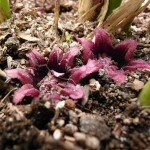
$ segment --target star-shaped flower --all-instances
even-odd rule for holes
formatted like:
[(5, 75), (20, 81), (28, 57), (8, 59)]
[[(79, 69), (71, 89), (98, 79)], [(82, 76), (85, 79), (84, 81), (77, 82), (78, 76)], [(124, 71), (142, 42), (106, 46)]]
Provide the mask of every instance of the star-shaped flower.
[(107, 32), (106, 32), (101, 28), (97, 28), (95, 31), (95, 36), (93, 41), (83, 38), (77, 38), (77, 41), (81, 43), (83, 47), (83, 57), (84, 63), (87, 63), (89, 60), (90, 59), (99, 61), (100, 67), (100, 68), (105, 69), (109, 76), (117, 82), (121, 83), (125, 82), (126, 77), (125, 76), (125, 71), (133, 71), (137, 69), (141, 69), (150, 68), (150, 63), (147, 62), (140, 59), (136, 60), (133, 57), (135, 51), (137, 46), (137, 42), (134, 40), (126, 40), (117, 45), (114, 46)]

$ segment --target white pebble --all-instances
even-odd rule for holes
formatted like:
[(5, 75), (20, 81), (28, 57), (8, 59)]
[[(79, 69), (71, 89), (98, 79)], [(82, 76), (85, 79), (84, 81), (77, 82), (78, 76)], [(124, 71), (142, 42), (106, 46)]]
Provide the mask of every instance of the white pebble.
[(60, 109), (64, 108), (65, 104), (65, 101), (61, 101), (59, 102), (58, 102), (56, 106), (56, 110), (59, 109)]
[(60, 140), (62, 137), (62, 132), (58, 129), (56, 129), (53, 134), (53, 138), (56, 140)]
[(44, 105), (47, 109), (49, 109), (51, 105), (50, 102), (47, 101)]

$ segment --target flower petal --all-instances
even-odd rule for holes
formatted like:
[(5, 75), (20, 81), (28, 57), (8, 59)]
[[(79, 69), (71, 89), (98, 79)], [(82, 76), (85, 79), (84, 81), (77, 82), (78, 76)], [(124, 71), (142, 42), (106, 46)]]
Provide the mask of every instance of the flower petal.
[(126, 63), (130, 61), (133, 57), (133, 55), (135, 51), (137, 46), (137, 42), (134, 40), (126, 40), (124, 41), (119, 44), (115, 46), (115, 48), (112, 58), (113, 56), (113, 59), (120, 63)]
[(70, 79), (69, 77), (70, 82), (72, 82), (78, 84), (81, 80), (89, 75), (98, 71), (101, 66), (97, 60), (91, 60), (89, 59), (86, 65), (82, 66), (78, 68), (74, 68), (72, 69)]
[(126, 71), (133, 71), (137, 69), (150, 69), (150, 63), (140, 59), (138, 60), (133, 60), (129, 61), (127, 65), (122, 68)]
[(84, 38), (77, 38), (76, 36), (77, 41), (81, 43), (83, 47), (83, 57), (84, 63), (87, 63), (89, 59), (93, 59), (94, 57), (93, 51), (94, 49), (94, 43), (90, 40), (88, 40)]
[(64, 73), (60, 73), (56, 71), (52, 70), (50, 71), (53, 76), (58, 77), (62, 77), (66, 74)]
[(37, 51), (33, 49), (34, 50), (32, 50), (25, 55), (29, 58), (30, 66), (31, 67), (32, 67), (34, 71), (34, 83), (36, 84), (38, 82), (47, 74), (48, 70), (46, 64), (47, 66), (47, 62), (45, 58)]
[(56, 77), (49, 75), (51, 76), (46, 76), (46, 77), (42, 79), (44, 80), (42, 80), (38, 83), (39, 89), (40, 91), (44, 91), (44, 92), (48, 90), (55, 89), (55, 88), (57, 85), (59, 81), (58, 78), (54, 78)]
[(61, 68), (65, 68), (62, 70), (66, 70), (66, 71), (73, 67), (74, 67), (75, 63), (74, 65), (75, 56), (79, 54), (80, 52), (79, 48), (77, 46), (73, 46), (72, 48), (71, 46), (67, 53), (64, 53), (64, 54), (60, 63), (61, 63)]
[(56, 93), (52, 93), (50, 96), (50, 98), (56, 102), (62, 101), (61, 100), (60, 94)]
[(16, 68), (18, 69), (5, 70), (7, 71), (5, 71), (8, 77), (15, 79), (15, 78), (21, 81), (23, 85), (24, 84), (33, 84), (33, 78), (30, 71), (26, 69)]
[(24, 85), (14, 93), (13, 102), (15, 104), (17, 104), (21, 102), (25, 96), (37, 97), (39, 95), (39, 91), (36, 89), (30, 84), (26, 84)]
[(63, 51), (59, 48), (53, 48), (51, 52), (50, 53), (49, 58), (48, 65), (50, 68), (51, 69), (55, 70), (59, 72), (62, 70), (60, 66), (60, 62), (61, 62), (63, 55)]
[(106, 54), (111, 56), (113, 49), (111, 40), (107, 32), (103, 31), (105, 30), (101, 28), (97, 28), (95, 31), (95, 44), (94, 53), (106, 53)]
[(113, 70), (109, 68), (107, 71), (109, 76), (116, 82), (120, 83), (124, 83), (126, 79), (126, 77), (124, 71), (120, 70)]
[(125, 80), (126, 78), (123, 70), (119, 70), (118, 67), (118, 63), (111, 59), (111, 57), (107, 57), (106, 55), (102, 54), (98, 56), (100, 57), (99, 58), (98, 60), (102, 66), (102, 68), (106, 70), (109, 76), (116, 82), (121, 83), (125, 82)]
[(78, 85), (74, 86), (76, 85), (69, 83), (64, 83), (62, 84), (58, 84), (62, 87), (61, 94), (65, 96), (69, 96), (71, 98), (75, 100), (83, 98), (84, 94), (84, 88), (82, 86)]
[(38, 66), (39, 65), (47, 64), (46, 59), (43, 57), (45, 56), (43, 56), (37, 51), (33, 49), (34, 50), (32, 50), (25, 55), (29, 58), (30, 66), (30, 67), (34, 67), (34, 68)]

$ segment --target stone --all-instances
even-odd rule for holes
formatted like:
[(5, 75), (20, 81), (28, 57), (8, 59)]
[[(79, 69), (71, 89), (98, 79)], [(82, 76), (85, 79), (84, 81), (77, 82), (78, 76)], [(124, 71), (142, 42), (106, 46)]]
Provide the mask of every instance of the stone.
[(72, 135), (78, 130), (77, 126), (76, 126), (72, 124), (67, 124), (64, 129), (64, 132), (67, 134)]
[(85, 142), (86, 138), (86, 134), (80, 132), (76, 132), (75, 131), (74, 136), (77, 142)]
[(53, 134), (53, 138), (56, 140), (60, 140), (61, 139), (63, 135), (61, 131), (58, 129), (56, 129)]
[(72, 110), (70, 110), (69, 113), (69, 119), (71, 123), (76, 124), (78, 123), (78, 117), (76, 113)]
[(144, 86), (144, 83), (143, 82), (136, 79), (133, 81), (133, 83), (132, 88), (137, 91), (141, 90)]
[(100, 143), (98, 139), (96, 137), (92, 136), (87, 136), (86, 141), (86, 146), (90, 148), (92, 150), (99, 150), (100, 148)]
[(81, 115), (80, 122), (80, 131), (85, 132), (83, 133), (87, 133), (91, 135), (97, 136), (99, 139), (100, 140), (108, 139), (110, 137), (111, 131), (110, 129), (106, 124), (102, 117), (96, 115), (86, 114), (82, 116)]

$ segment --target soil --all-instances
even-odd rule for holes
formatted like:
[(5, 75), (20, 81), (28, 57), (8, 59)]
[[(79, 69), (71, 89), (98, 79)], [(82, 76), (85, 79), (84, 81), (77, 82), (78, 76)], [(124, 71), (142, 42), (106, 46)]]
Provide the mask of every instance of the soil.
[[(89, 98), (85, 105), (83, 105), (79, 102), (75, 103), (69, 99), (66, 103), (66, 106), (59, 111), (50, 106), (50, 101), (34, 100), (27, 98), (19, 105), (14, 105), (12, 102), (13, 93), (16, 89), (16, 87), (20, 87), (21, 83), (16, 80), (12, 80), (5, 82), (5, 79), (0, 78), (0, 100), (0, 150), (28, 150), (32, 149), (47, 150), (150, 150), (150, 109), (145, 107), (140, 106), (137, 97), (144, 84), (147, 82), (150, 77), (150, 70), (146, 69), (146, 70), (127, 73), (127, 82), (120, 85), (115, 83), (111, 78), (104, 74), (90, 77), (82, 82), (87, 84), (89, 79), (94, 79), (100, 83), (100, 91), (93, 90), (90, 94)], [(87, 21), (82, 24), (78, 23), (77, 1), (71, 1), (67, 5), (61, 0), (61, 10), (58, 27), (59, 29), (57, 34), (53, 33), (54, 3), (45, 3), (43, 12), (37, 11), (38, 7), (43, 5), (42, 1), (38, 0), (36, 5), (34, 1), (20, 0), (12, 1), (11, 8), (13, 13), (11, 19), (0, 25), (0, 66), (1, 70), (10, 69), (18, 67), (24, 67), (28, 66), (28, 61), (25, 55), (30, 49), (36, 49), (46, 57), (54, 46), (58, 46), (66, 52), (70, 44), (76, 43), (75, 36), (85, 37), (95, 29), (97, 23)], [(113, 41), (117, 43), (127, 38), (136, 39), (138, 42), (137, 50), (134, 57), (150, 61), (150, 42), (148, 30), (148, 24), (150, 21), (150, 6), (148, 6), (146, 10), (134, 19), (131, 27), (131, 31), (128, 34), (117, 32), (112, 35)], [(69, 40), (65, 37), (68, 32), (70, 36)], [(78, 63), (80, 66), (80, 57)]]

